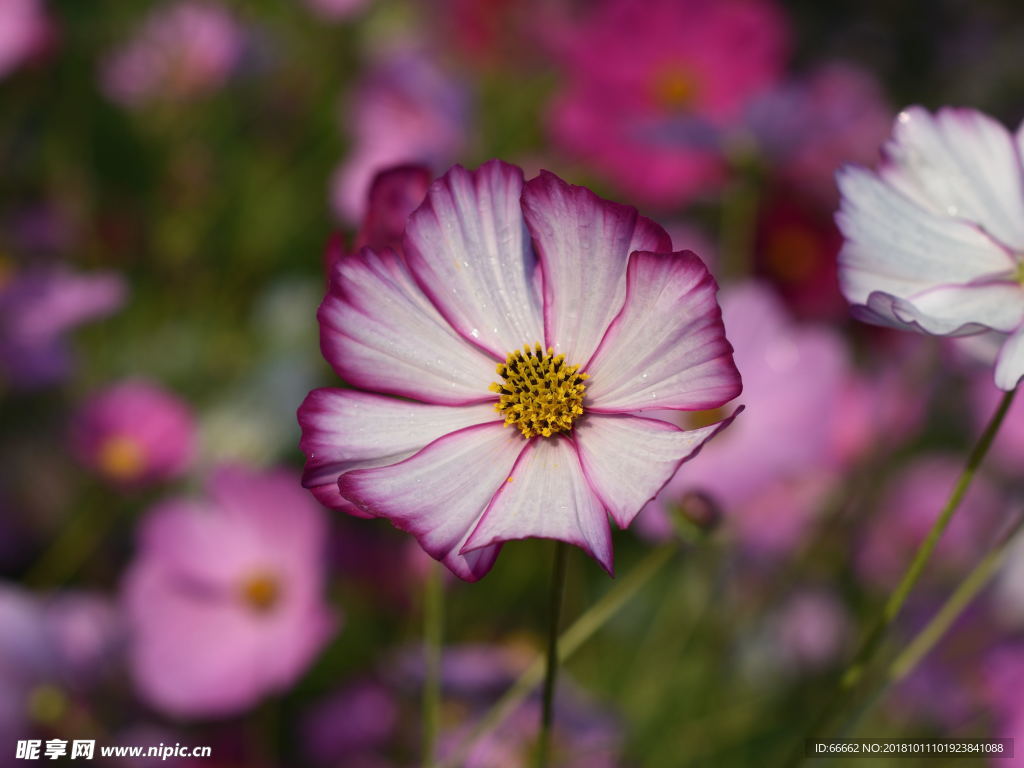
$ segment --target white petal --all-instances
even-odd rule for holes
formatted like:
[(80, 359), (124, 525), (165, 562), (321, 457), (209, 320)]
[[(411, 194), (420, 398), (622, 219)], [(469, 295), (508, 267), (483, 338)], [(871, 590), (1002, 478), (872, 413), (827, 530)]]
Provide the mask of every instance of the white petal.
[(1004, 343), (998, 355), (995, 372), (995, 383), (1001, 390), (1008, 391), (1015, 389), (1024, 373), (1024, 324), (1009, 336)]
[(879, 292), (903, 298), (943, 284), (965, 283), (1006, 273), (1016, 267), (1014, 259), (976, 227), (969, 223), (927, 210), (867, 170), (848, 166), (836, 176), (842, 195), (841, 209), (837, 215), (837, 222), (846, 239), (839, 257), (841, 287), (846, 298), (854, 305), (864, 305), (872, 293)]
[(526, 444), (518, 432), (498, 424), (484, 424), (463, 429), (440, 438), (407, 460), (386, 467), (354, 470), (341, 476), (339, 486), (344, 496), (372, 515), (388, 518), (396, 527), (414, 534), (425, 551), (442, 562), (463, 579), (474, 580), (487, 573), (497, 555), (497, 549), (462, 554), (460, 550), (497, 490), (507, 479), (517, 458)]
[(499, 420), (492, 403), (461, 406), (431, 405), (349, 390), (317, 389), (308, 394), (298, 411), (298, 420), (302, 430), (300, 448), (307, 457), (302, 484), (309, 489), (327, 487), (329, 499), (337, 489), (337, 481), (341, 474), (354, 469), (389, 465), (404, 460), (434, 440), (464, 427)]
[(893, 137), (885, 146), (887, 162), (880, 171), (883, 178), (894, 187), (932, 213), (977, 223), (988, 233), (1014, 250), (1024, 249), (1024, 190), (1020, 160), (1013, 138), (1004, 126), (997, 121), (975, 110), (945, 108), (932, 115), (922, 108), (914, 107), (904, 111), (897, 119)]
[(940, 286), (894, 303), (893, 310), (896, 317), (905, 323), (918, 325), (924, 332), (940, 335), (963, 335), (990, 329), (1006, 332), (1012, 331), (1024, 321), (1024, 288), (1017, 282), (1002, 281), (971, 285), (956, 285)]
[(411, 270), (439, 310), (463, 336), (503, 360), (511, 350), (543, 340), (540, 301), (533, 284), (536, 263), (519, 203), (524, 180), (519, 168), (494, 160), (471, 172), (457, 165), (431, 187), (424, 204), (413, 213), (407, 225), (405, 249)]
[(489, 386), (495, 378), (495, 362), (456, 333), (418, 288), (401, 259), (392, 251), (377, 253), (364, 248), (359, 254), (340, 260), (336, 266), (330, 291), (319, 309), (322, 351), (337, 373), (348, 382), (361, 388), (409, 397), (428, 402), (458, 405), (490, 399)]
[(726, 339), (716, 297), (717, 285), (697, 256), (687, 251), (667, 254), (636, 252), (630, 257), (627, 294), (622, 312), (616, 317), (587, 370), (590, 375), (584, 408), (597, 412), (620, 412), (663, 408), (696, 410), (717, 408), (738, 395), (741, 389), (740, 377), (732, 360), (732, 349)]
[(685, 431), (661, 420), (629, 416), (613, 416), (589, 415), (575, 425), (574, 433), (582, 466), (589, 481), (620, 528), (626, 528), (646, 503), (654, 498), (665, 484), (672, 478), (683, 462), (695, 455), (708, 439), (733, 419), (698, 429)]
[(571, 364), (586, 365), (624, 300), (626, 267), (629, 254), (634, 250), (671, 251), (671, 242), (667, 234), (655, 223), (638, 215), (636, 209), (603, 200), (585, 188), (570, 185), (547, 171), (526, 184), (523, 195), (523, 210), (541, 261), (544, 286), (545, 343), (564, 355)]
[(507, 482), (503, 484), (464, 547), (466, 551), (507, 541), (536, 537), (556, 539), (579, 546), (598, 561), (607, 572), (612, 573), (612, 551), (610, 525), (603, 504), (586, 480), (572, 439), (558, 438), (534, 438), (516, 462)]

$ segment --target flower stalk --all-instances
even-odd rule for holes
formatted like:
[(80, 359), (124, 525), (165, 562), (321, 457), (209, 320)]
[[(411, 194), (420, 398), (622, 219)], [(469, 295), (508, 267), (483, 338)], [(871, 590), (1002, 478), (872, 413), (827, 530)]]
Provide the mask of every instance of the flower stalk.
[(549, 597), (548, 634), (545, 677), (543, 686), (541, 720), (538, 744), (537, 763), (538, 768), (548, 768), (551, 764), (551, 736), (554, 718), (554, 701), (559, 663), (558, 639), (561, 620), (561, 611), (565, 590), (567, 555), (567, 545), (561, 541), (556, 541)]
[(433, 768), (437, 765), (436, 756), (436, 749), (440, 724), (441, 692), (441, 660), (443, 637), (444, 613), (444, 595), (442, 573), (442, 565), (438, 562), (431, 560), (424, 591), (424, 641), (425, 673), (422, 700), (423, 722), (423, 765), (427, 768)]

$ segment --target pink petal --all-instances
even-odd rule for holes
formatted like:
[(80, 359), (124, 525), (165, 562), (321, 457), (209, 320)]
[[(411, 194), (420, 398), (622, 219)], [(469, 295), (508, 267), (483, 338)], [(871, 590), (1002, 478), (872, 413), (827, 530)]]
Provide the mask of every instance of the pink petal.
[(503, 360), (511, 350), (540, 341), (542, 329), (539, 297), (533, 288), (535, 261), (519, 202), (523, 183), (522, 170), (494, 159), (472, 173), (457, 165), (432, 185), (423, 205), (413, 213), (407, 225), (405, 251), (412, 271), (437, 308), (465, 338)]
[(450, 327), (416, 285), (400, 257), (389, 249), (378, 253), (364, 248), (359, 254), (338, 261), (328, 294), (318, 312), (323, 354), (342, 378), (356, 386), (434, 403), (457, 405), (493, 399), (487, 388), (495, 378), (495, 363), (463, 339)]
[(628, 270), (626, 298), (622, 311), (614, 320), (587, 370), (591, 377), (588, 383), (586, 409), (599, 414), (660, 408), (694, 410), (718, 408), (741, 392), (740, 377), (732, 358), (732, 349), (726, 339), (716, 296), (717, 285), (699, 258), (689, 250), (668, 254), (637, 252), (631, 256)]
[(523, 211), (538, 252), (543, 274), (545, 343), (565, 355), (570, 363), (586, 366), (610, 323), (622, 306), (625, 295), (625, 273), (629, 254), (636, 250), (669, 251), (672, 241), (660, 226), (638, 214), (636, 209), (601, 199), (586, 188), (570, 185), (549, 172), (544, 172), (526, 184), (523, 193)]
[(1006, 332), (1012, 331), (1024, 321), (1024, 289), (1018, 282), (1004, 281), (995, 281), (970, 285), (945, 285), (930, 289), (895, 303), (893, 309), (895, 316), (903, 322), (915, 325), (927, 333), (941, 335), (958, 335), (990, 329)]
[(315, 491), (322, 502), (328, 500), (330, 506), (358, 514), (365, 514), (340, 495), (337, 482), (340, 475), (353, 469), (384, 466), (402, 461), (440, 437), (468, 426), (499, 420), (492, 402), (460, 407), (430, 405), (349, 390), (319, 389), (311, 392), (298, 410), (298, 420), (302, 430), (300, 448), (307, 457), (302, 485)]
[(621, 415), (592, 415), (579, 421), (574, 430), (581, 465), (588, 480), (619, 527), (625, 529), (645, 504), (656, 496), (684, 462), (696, 455), (705, 442), (731, 422), (733, 418), (703, 428), (685, 431), (671, 424), (655, 419)]
[(933, 213), (978, 223), (986, 232), (1014, 250), (1024, 249), (1024, 189), (1021, 164), (1012, 136), (999, 122), (975, 110), (945, 108), (932, 115), (920, 107), (912, 107), (899, 114), (895, 125), (893, 138), (885, 147), (887, 162), (881, 172), (886, 181), (906, 196)]
[(846, 239), (840, 255), (840, 281), (843, 294), (854, 305), (865, 305), (871, 293), (878, 292), (902, 298), (945, 284), (970, 282), (1005, 273), (1015, 268), (1015, 262), (1007, 250), (995, 242), (973, 223), (925, 208), (874, 174), (862, 168), (846, 167), (838, 174), (837, 179), (842, 195), (842, 204), (836, 220)]
[(517, 460), (507, 480), (498, 491), (462, 549), (465, 553), (507, 541), (535, 537), (557, 539), (579, 546), (599, 563), (611, 576), (613, 569), (611, 535), (606, 512), (600, 499), (586, 480), (574, 442), (565, 438), (538, 438), (530, 441)]
[(1011, 334), (1004, 343), (998, 355), (995, 372), (995, 383), (1001, 390), (1008, 391), (1015, 389), (1024, 373), (1024, 324)]
[(410, 458), (386, 467), (354, 470), (341, 476), (339, 486), (343, 495), (369, 513), (389, 519), (395, 526), (413, 534), (427, 553), (444, 563), (460, 578), (473, 582), (487, 573), (497, 556), (498, 546), (464, 554), (460, 550), (499, 487), (505, 482), (517, 458), (526, 444), (518, 432), (497, 423), (468, 427), (441, 437)]

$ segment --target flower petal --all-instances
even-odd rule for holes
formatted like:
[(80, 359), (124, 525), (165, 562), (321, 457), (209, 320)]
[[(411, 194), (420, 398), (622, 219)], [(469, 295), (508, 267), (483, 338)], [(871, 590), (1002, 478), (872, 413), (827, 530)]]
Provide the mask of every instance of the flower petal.
[(1024, 325), (1018, 328), (1007, 338), (1002, 347), (997, 358), (995, 373), (995, 383), (1001, 390), (1008, 391), (1015, 389), (1024, 373)]
[(637, 252), (631, 256), (628, 271), (626, 300), (621, 312), (614, 320), (587, 370), (590, 375), (584, 407), (589, 411), (603, 413), (645, 410), (659, 408), (694, 410), (718, 408), (741, 392), (740, 377), (732, 358), (732, 348), (726, 340), (719, 307), (716, 301), (717, 285), (699, 258), (689, 250), (664, 254)]
[(339, 486), (343, 495), (368, 513), (389, 519), (395, 526), (413, 534), (427, 553), (445, 563), (457, 576), (469, 581), (479, 579), (489, 570), (498, 554), (498, 547), (462, 554), (463, 545), (497, 490), (507, 478), (525, 443), (517, 431), (503, 428), (499, 423), (468, 427), (441, 437), (408, 459), (385, 467), (355, 470), (340, 476)]
[(573, 440), (560, 438), (537, 438), (530, 441), (517, 460), (507, 480), (498, 491), (462, 549), (465, 553), (507, 541), (536, 537), (556, 539), (579, 546), (597, 561), (611, 575), (613, 571), (611, 532), (604, 506), (585, 476)]
[(990, 329), (1006, 332), (1012, 331), (1024, 321), (1024, 289), (1019, 283), (1008, 281), (994, 281), (970, 285), (945, 285), (930, 289), (893, 304), (893, 313), (902, 322), (915, 325), (927, 333), (941, 335), (964, 335)]
[(1011, 255), (971, 223), (928, 210), (866, 169), (847, 166), (836, 176), (843, 200), (836, 220), (846, 239), (839, 257), (841, 290), (852, 304), (865, 306), (870, 295), (875, 291), (903, 298), (943, 284), (965, 283), (1006, 273), (1016, 267)]
[(494, 159), (473, 173), (457, 165), (432, 185), (425, 201), (410, 217), (406, 230), (405, 251), (413, 274), (439, 310), (465, 338), (503, 360), (512, 349), (541, 340), (542, 329), (539, 297), (533, 284), (536, 261), (523, 220), (520, 199), (523, 183), (522, 170)]
[(355, 386), (440, 404), (459, 405), (491, 399), (488, 387), (495, 377), (493, 361), (464, 340), (450, 327), (416, 285), (400, 257), (389, 249), (378, 253), (364, 248), (359, 254), (340, 260), (335, 267), (331, 287), (318, 312), (321, 329), (321, 347), (325, 357), (340, 376)]
[(724, 421), (694, 430), (683, 430), (662, 420), (624, 415), (593, 415), (580, 420), (574, 430), (581, 465), (588, 480), (619, 527), (625, 529), (647, 502), (652, 500), (672, 477), (683, 463), (694, 456), (712, 436), (732, 422), (735, 414)]
[(630, 253), (636, 250), (669, 251), (672, 241), (660, 226), (638, 214), (636, 209), (603, 200), (585, 188), (568, 184), (553, 174), (545, 171), (526, 184), (523, 193), (523, 211), (537, 250), (543, 273), (545, 343), (565, 355), (570, 363), (584, 366), (589, 361), (610, 323), (622, 306), (625, 295), (626, 264)]
[(945, 108), (932, 115), (922, 107), (912, 107), (898, 115), (892, 139), (885, 146), (886, 163), (880, 171), (885, 181), (932, 213), (977, 223), (988, 233), (1013, 250), (1024, 249), (1024, 190), (1020, 160), (1013, 138), (1001, 123), (975, 110)]
[(310, 392), (298, 410), (298, 420), (303, 432), (299, 446), (307, 458), (302, 482), (327, 506), (361, 516), (366, 514), (340, 495), (337, 482), (341, 474), (354, 469), (389, 465), (404, 460), (434, 440), (464, 427), (499, 420), (492, 402), (459, 407), (431, 405), (349, 390), (318, 389)]

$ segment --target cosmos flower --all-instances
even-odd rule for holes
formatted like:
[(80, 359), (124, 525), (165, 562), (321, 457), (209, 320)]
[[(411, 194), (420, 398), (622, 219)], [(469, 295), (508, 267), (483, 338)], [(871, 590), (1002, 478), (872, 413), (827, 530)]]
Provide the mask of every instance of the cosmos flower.
[(1024, 179), (1020, 159), (1020, 133), (1015, 137), (994, 119), (970, 109), (943, 109), (934, 114), (914, 106), (898, 115), (891, 140), (884, 147), (885, 160), (876, 173), (861, 167), (846, 167), (837, 176), (843, 201), (836, 219), (846, 239), (840, 255), (840, 285), (856, 316), (864, 321), (945, 336), (974, 334), (990, 330), (1003, 333), (1003, 343), (995, 365), (995, 383), (1002, 390), (1013, 390), (1024, 373), (1024, 271), (1020, 255), (1024, 250)]
[(185, 0), (176, 4), (157, 7), (145, 20), (135, 36), (110, 55), (105, 62), (101, 74), (103, 89), (112, 100), (128, 106), (135, 106), (154, 98), (181, 101), (216, 90), (225, 82), (240, 58), (243, 50), (243, 33), (232, 15), (222, 6), (200, 0)]
[(623, 528), (676, 471), (724, 422), (689, 431), (635, 412), (656, 409), (702, 410), (720, 407), (740, 393), (740, 384), (715, 298), (716, 284), (693, 252), (673, 252), (665, 231), (630, 208), (605, 201), (546, 172), (525, 184), (521, 169), (493, 160), (473, 173), (457, 165), (432, 186), (425, 202), (408, 220), (404, 259), (392, 251), (365, 250), (339, 262), (319, 314), (322, 352), (342, 379), (366, 391), (314, 390), (298, 410), (307, 462), (304, 482), (325, 504), (360, 515), (382, 517), (414, 535), (426, 551), (468, 581), (488, 572), (503, 541), (533, 537), (559, 539), (579, 546), (611, 572), (612, 550), (608, 514)]
[(67, 375), (72, 367), (72, 358), (65, 335), (80, 324), (108, 315), (122, 305), (126, 290), (123, 280), (114, 273), (77, 273), (64, 266), (32, 266), (5, 270), (6, 264), (0, 261), (0, 375), (18, 388), (33, 388), (55, 383)]
[(788, 33), (784, 17), (776, 4), (763, 0), (606, 0), (586, 6), (590, 11), (567, 27), (553, 46), (565, 80), (550, 107), (548, 122), (554, 140), (566, 154), (590, 165), (636, 199), (656, 206), (677, 206), (724, 181), (723, 135), (741, 121), (747, 103), (776, 84), (786, 59)]
[(82, 408), (74, 419), (71, 432), (72, 447), (81, 462), (115, 484), (133, 486), (152, 483), (177, 477), (185, 470), (194, 453), (196, 438), (196, 427), (190, 408), (176, 396), (152, 383), (142, 380), (125, 380), (94, 395)]
[(138, 537), (138, 553), (124, 576), (123, 597), (130, 634), (130, 662), (138, 690), (149, 703), (165, 712), (180, 716), (215, 716), (240, 712), (268, 694), (288, 688), (308, 666), (333, 631), (334, 620), (322, 596), (326, 523), (321, 509), (300, 490), (291, 474), (281, 471), (259, 473), (236, 467), (222, 467), (211, 477), (206, 498), (163, 501), (146, 517)]

